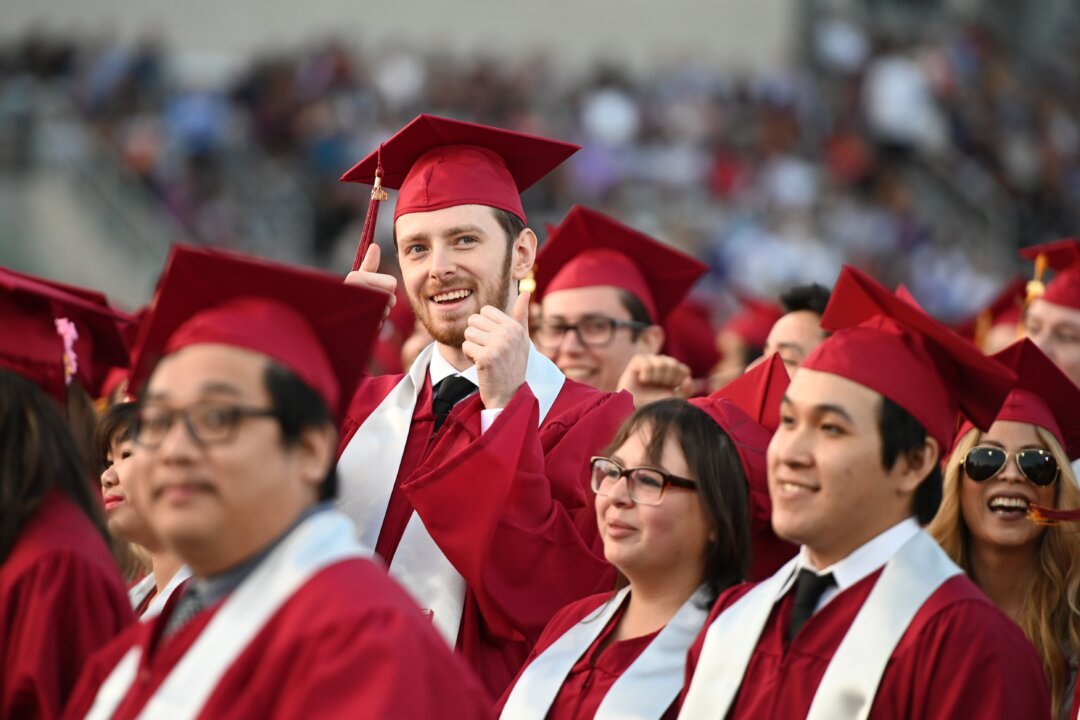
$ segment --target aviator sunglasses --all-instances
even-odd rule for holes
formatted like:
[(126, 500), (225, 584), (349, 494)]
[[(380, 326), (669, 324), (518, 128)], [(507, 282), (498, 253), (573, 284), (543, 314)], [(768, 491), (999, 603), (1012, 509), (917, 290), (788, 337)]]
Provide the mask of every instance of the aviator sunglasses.
[(963, 468), (968, 477), (977, 482), (981, 482), (991, 479), (1002, 471), (1006, 465), (1010, 456), (1015, 455), (1017, 464), (1022, 475), (1037, 486), (1049, 486), (1057, 480), (1059, 473), (1059, 467), (1057, 461), (1049, 451), (1040, 449), (1026, 449), (1015, 452), (1007, 452), (1001, 448), (990, 446), (976, 446), (967, 453), (963, 462)]

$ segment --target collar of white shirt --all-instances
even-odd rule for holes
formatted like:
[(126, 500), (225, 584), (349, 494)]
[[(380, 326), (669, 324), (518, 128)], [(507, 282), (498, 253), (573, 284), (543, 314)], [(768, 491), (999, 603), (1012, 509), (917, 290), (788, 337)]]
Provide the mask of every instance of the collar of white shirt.
[(810, 562), (809, 553), (805, 546), (801, 547), (796, 569), (778, 597), (786, 593), (790, 588), (800, 569), (806, 568), (819, 575), (832, 574), (837, 584), (823, 593), (816, 609), (820, 609), (838, 594), (857, 583), (886, 564), (901, 548), (910, 539), (919, 532), (920, 526), (914, 517), (909, 517), (881, 533), (839, 561), (824, 569), (818, 569)]
[(431, 356), (429, 367), (429, 373), (432, 387), (434, 387), (445, 378), (454, 375), (459, 375), (464, 378), (469, 380), (478, 386), (478, 372), (475, 364), (465, 370), (460, 372), (455, 368), (451, 364), (442, 354), (437, 344)]

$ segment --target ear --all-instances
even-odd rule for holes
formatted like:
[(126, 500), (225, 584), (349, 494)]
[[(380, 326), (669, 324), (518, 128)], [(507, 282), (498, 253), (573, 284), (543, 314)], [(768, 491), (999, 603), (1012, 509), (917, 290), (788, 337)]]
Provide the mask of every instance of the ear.
[(901, 455), (892, 471), (899, 474), (897, 489), (900, 494), (913, 495), (919, 486), (929, 475), (940, 458), (940, 446), (934, 438), (927, 436), (922, 447)]
[(538, 239), (532, 229), (526, 227), (517, 237), (511, 247), (512, 256), (511, 261), (511, 269), (513, 280), (519, 280), (524, 279), (532, 269), (535, 261)]
[(316, 490), (325, 478), (335, 458), (338, 438), (337, 432), (332, 424), (328, 423), (318, 427), (309, 427), (303, 430), (297, 443), (294, 448), (300, 473), (305, 484)]
[(663, 327), (659, 325), (651, 325), (642, 331), (637, 342), (640, 349), (647, 354), (659, 354), (664, 344), (666, 337)]

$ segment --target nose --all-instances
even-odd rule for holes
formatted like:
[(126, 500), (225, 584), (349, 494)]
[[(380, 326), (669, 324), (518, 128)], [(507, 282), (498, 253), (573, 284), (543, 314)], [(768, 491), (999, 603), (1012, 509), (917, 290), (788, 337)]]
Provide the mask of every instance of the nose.
[(100, 479), (103, 490), (107, 490), (116, 486), (119, 482), (118, 476), (114, 466), (112, 464), (102, 472)]
[(1019, 460), (1016, 454), (1011, 453), (1007, 455), (1005, 464), (998, 476), (1001, 480), (1009, 482), (1022, 482), (1026, 481), (1025, 476), (1020, 472), (1019, 465)]
[(429, 274), (433, 279), (441, 279), (453, 274), (456, 267), (452, 254), (449, 249), (440, 244), (436, 244), (431, 249), (429, 255), (430, 259)]
[(618, 507), (627, 507), (633, 505), (633, 499), (630, 494), (629, 483), (629, 478), (624, 474), (611, 488), (608, 495), (612, 502)]
[(192, 431), (188, 426), (187, 416), (181, 413), (176, 415), (157, 448), (150, 451), (157, 453), (158, 459), (164, 462), (175, 462), (189, 459), (197, 449), (198, 442), (193, 435)]
[(781, 424), (769, 444), (768, 451), (769, 466), (775, 461), (790, 467), (805, 467), (812, 464), (811, 445), (807, 433), (797, 427), (788, 427)]
[(578, 355), (582, 354), (586, 351), (586, 347), (582, 341), (579, 330), (575, 327), (567, 329), (562, 338), (558, 347), (558, 352), (573, 355)]

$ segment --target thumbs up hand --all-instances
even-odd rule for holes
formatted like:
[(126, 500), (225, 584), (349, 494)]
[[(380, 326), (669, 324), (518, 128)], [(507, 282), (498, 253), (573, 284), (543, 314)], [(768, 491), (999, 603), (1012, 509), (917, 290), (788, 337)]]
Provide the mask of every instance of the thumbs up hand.
[(528, 332), (528, 316), (530, 293), (525, 292), (519, 295), (509, 315), (490, 305), (484, 306), (479, 313), (470, 316), (461, 351), (477, 366), (480, 396), (486, 409), (504, 408), (525, 380), (530, 343)]

